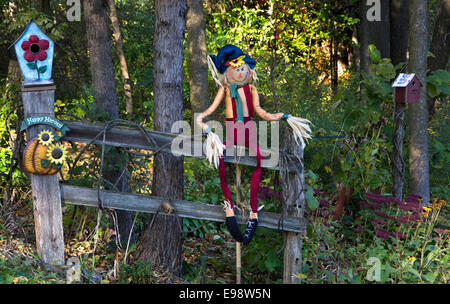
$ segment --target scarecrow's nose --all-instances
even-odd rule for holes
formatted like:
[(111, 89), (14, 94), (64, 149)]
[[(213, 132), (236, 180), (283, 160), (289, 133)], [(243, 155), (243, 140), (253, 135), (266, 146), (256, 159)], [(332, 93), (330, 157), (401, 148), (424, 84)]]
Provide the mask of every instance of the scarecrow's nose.
[(241, 79), (242, 77), (242, 73), (239, 73), (239, 74), (238, 78)]

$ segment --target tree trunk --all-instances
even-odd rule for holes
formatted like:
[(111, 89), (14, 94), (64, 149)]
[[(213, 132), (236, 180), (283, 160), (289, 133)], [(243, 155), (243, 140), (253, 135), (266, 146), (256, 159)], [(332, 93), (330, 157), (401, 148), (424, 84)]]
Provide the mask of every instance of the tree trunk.
[(107, 0), (110, 10), (110, 17), (114, 33), (114, 38), (116, 45), (117, 50), (120, 63), (121, 71), (124, 83), (124, 89), (126, 101), (126, 113), (131, 116), (133, 113), (133, 105), (131, 89), (131, 84), (128, 71), (127, 64), (123, 49), (123, 44), (117, 13), (114, 0)]
[(433, 34), (430, 46), (430, 52), (433, 53), (434, 57), (432, 56), (428, 57), (428, 67), (430, 71), (438, 69), (442, 69), (446, 70), (447, 68), (450, 52), (450, 40), (449, 36), (450, 22), (450, 0), (442, 0), (438, 2), (438, 3), (434, 25)]
[[(17, 60), (11, 59), (10, 58), (8, 66), (7, 79), (7, 88), (9, 91), (11, 84), (15, 84), (20, 85), (21, 83), (22, 76), (20, 68), (19, 63)], [(15, 98), (19, 99), (19, 96)]]
[(1, 80), (5, 79), (8, 75), (8, 71), (9, 59), (7, 47), (0, 46), (0, 80)]
[(331, 83), (333, 95), (337, 95), (338, 85), (338, 49), (339, 43), (336, 38), (332, 38), (330, 42), (330, 67)]
[(410, 24), (409, 43), (409, 54), (408, 73), (415, 73), (417, 77), (423, 85), (420, 94), (420, 103), (408, 103), (409, 144), (409, 161), (410, 183), (410, 192), (418, 195), (422, 197), (425, 204), (429, 202), (430, 198), (429, 173), (427, 115), (426, 71), (427, 70), (428, 36), (428, 1), (424, 0), (411, 0), (409, 10), (409, 19), (415, 21)]
[(41, 4), (40, 11), (44, 13), (45, 14), (50, 15), (51, 13), (51, 11), (50, 0), (41, 0)]
[[(368, 47), (370, 44), (374, 44), (380, 52), (382, 58), (386, 58), (390, 56), (390, 41), (389, 37), (390, 33), (389, 14), (390, 7), (389, 0), (382, 0), (378, 1), (374, 1), (372, 5), (367, 5), (367, 1), (360, 1), (360, 19), (361, 17), (360, 26), (360, 70), (368, 73), (369, 71), (370, 59)], [(381, 3), (379, 11), (377, 9), (377, 3)]]
[[(450, 37), (449, 33), (450, 23), (450, 0), (442, 0), (438, 3), (434, 26), (433, 34), (430, 46), (430, 51), (434, 56), (428, 57), (428, 69), (430, 72), (439, 69), (447, 70), (448, 63), (450, 52)], [(435, 104), (435, 99), (428, 97), (428, 104), (429, 120), (433, 117), (435, 110), (434, 108)]]
[(206, 43), (205, 24), (203, 13), (203, 5), (201, 0), (187, 0), (188, 9), (186, 19), (186, 25), (188, 49), (189, 54), (188, 67), (190, 94), (190, 98), (192, 117), (197, 113), (203, 112), (207, 107), (209, 103), (208, 90), (208, 76), (207, 53)]
[[(185, 27), (185, 17), (187, 9), (186, 1), (170, 0), (155, 0), (154, 64), (154, 129), (158, 131), (170, 132), (172, 124), (176, 121), (183, 119), (183, 43)], [(182, 218), (160, 214), (153, 216), (152, 221), (147, 227), (137, 249), (136, 256), (137, 260), (144, 260), (166, 267), (173, 273), (177, 275), (181, 275), (182, 259)], [(152, 194), (170, 199), (181, 199), (183, 195), (183, 158), (175, 156), (169, 153), (159, 152), (154, 159)]]
[[(102, 0), (83, 0), (84, 16), (86, 20), (87, 37), (94, 95), (96, 106), (109, 114), (109, 119), (115, 119), (119, 118), (119, 114), (115, 83), (111, 49), (110, 38), (107, 21), (105, 2)], [(119, 210), (116, 210), (118, 219), (119, 237), (121, 241), (127, 241), (130, 233), (132, 224), (132, 219), (131, 212)], [(114, 170), (104, 172), (104, 177), (114, 185), (121, 172), (113, 169)], [(117, 150), (111, 148), (110, 154), (105, 156), (105, 160), (109, 160), (113, 163), (118, 152)], [(121, 191), (128, 191), (128, 180), (122, 180), (122, 187)]]
[(108, 112), (111, 120), (119, 117), (113, 65), (109, 32), (106, 16), (105, 2), (102, 0), (91, 0), (93, 1), (84, 0), (83, 3), (84, 14), (86, 21), (88, 46), (94, 94), (95, 101), (98, 107)]
[[(390, 56), (393, 64), (396, 65), (402, 62), (407, 62), (408, 41), (409, 33), (408, 23), (409, 24), (408, 0), (392, 0), (390, 10)], [(392, 192), (394, 197), (400, 200), (403, 200), (404, 174), (405, 165), (402, 156), (403, 152), (404, 130), (405, 105), (401, 103), (395, 103), (394, 108), (394, 124), (395, 124), (393, 137), (392, 166), (392, 170), (393, 188)]]
[(407, 59), (408, 44), (409, 28), (409, 15), (408, 10), (409, 4), (409, 0), (392, 0), (390, 7), (390, 57), (392, 62), (394, 66), (402, 62), (406, 63)]

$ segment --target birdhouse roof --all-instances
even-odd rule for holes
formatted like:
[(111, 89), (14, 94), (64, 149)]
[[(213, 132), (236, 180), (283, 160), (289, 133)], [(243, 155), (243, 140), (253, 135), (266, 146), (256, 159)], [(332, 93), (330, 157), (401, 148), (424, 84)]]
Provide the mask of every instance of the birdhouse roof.
[(30, 19), (30, 20), (26, 26), (25, 29), (21, 35), (17, 38), (15, 42), (10, 45), (8, 49), (17, 44), (22, 38), (24, 36), (30, 32), (33, 31), (34, 33), (32, 34), (35, 34), (36, 31), (39, 31), (39, 34), (45, 37), (45, 39), (49, 39), (48, 40), (53, 42), (53, 40), (48, 37), (39, 27), (33, 19)]
[(415, 77), (419, 82), (421, 84), (419, 79), (416, 77), (414, 73), (408, 74), (404, 73), (400, 73), (392, 85), (392, 87), (407, 87)]

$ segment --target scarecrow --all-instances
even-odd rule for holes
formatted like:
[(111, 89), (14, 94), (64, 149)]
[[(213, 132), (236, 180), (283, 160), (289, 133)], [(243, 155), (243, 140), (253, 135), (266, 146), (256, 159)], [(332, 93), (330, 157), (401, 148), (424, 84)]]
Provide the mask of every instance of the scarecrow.
[[(226, 217), (226, 225), (234, 239), (238, 242), (243, 242), (246, 246), (251, 240), (258, 225), (258, 204), (257, 195), (262, 171), (261, 162), (263, 158), (257, 143), (256, 125), (254, 121), (255, 113), (263, 120), (272, 121), (286, 120), (293, 129), (296, 141), (300, 140), (301, 145), (305, 146), (305, 140), (312, 137), (307, 133), (311, 131), (308, 120), (282, 113), (270, 114), (260, 107), (258, 92), (253, 84), (257, 79), (257, 74), (255, 70), (256, 62), (235, 45), (227, 44), (219, 50), (218, 55), (208, 55), (208, 65), (213, 78), (220, 87), (213, 102), (207, 110), (197, 116), (196, 122), (207, 135), (205, 152), (208, 160), (219, 168), (220, 183), (222, 191), (225, 197), (224, 206)], [(226, 145), (243, 145), (256, 154), (257, 165), (251, 177), (250, 200), (250, 216), (243, 236), (240, 230), (233, 212), (234, 205), (231, 193), (227, 185), (223, 151)], [(223, 144), (220, 139), (203, 120), (214, 112), (220, 104), (225, 99), (226, 115), (226, 140)]]

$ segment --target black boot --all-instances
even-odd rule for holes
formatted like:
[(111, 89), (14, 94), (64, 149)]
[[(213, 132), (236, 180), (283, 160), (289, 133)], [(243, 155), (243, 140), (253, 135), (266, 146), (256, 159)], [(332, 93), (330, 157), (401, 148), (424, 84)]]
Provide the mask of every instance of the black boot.
[(230, 233), (237, 242), (242, 242), (244, 239), (242, 235), (236, 220), (235, 216), (230, 216), (232, 217), (226, 217), (226, 225)]
[(256, 231), (256, 229), (258, 225), (258, 219), (256, 218), (254, 219), (252, 219), (247, 222), (247, 226), (245, 231), (243, 239), (243, 243), (244, 245), (248, 245), (250, 242)]

